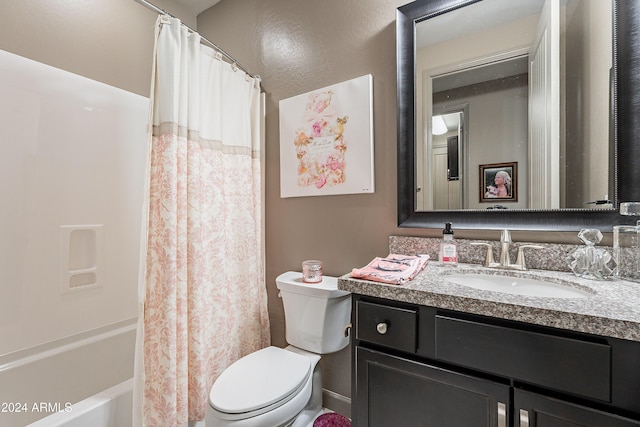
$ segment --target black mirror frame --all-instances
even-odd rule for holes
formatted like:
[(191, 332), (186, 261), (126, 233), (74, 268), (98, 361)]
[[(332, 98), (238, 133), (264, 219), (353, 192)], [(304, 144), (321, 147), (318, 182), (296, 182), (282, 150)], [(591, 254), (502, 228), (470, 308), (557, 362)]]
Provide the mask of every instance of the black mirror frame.
[(597, 228), (604, 232), (611, 232), (613, 226), (619, 224), (634, 223), (636, 219), (619, 215), (618, 208), (621, 201), (640, 201), (640, 2), (632, 0), (613, 0), (614, 54), (614, 92), (615, 178), (616, 198), (615, 209), (512, 210), (484, 210), (416, 211), (415, 186), (416, 168), (415, 149), (416, 132), (415, 123), (415, 27), (416, 23), (483, 0), (417, 0), (397, 9), (396, 19), (397, 79), (397, 107), (398, 141), (397, 154), (398, 226), (410, 228), (442, 228), (443, 223), (452, 221), (458, 229), (500, 229), (552, 231), (575, 231), (584, 228)]

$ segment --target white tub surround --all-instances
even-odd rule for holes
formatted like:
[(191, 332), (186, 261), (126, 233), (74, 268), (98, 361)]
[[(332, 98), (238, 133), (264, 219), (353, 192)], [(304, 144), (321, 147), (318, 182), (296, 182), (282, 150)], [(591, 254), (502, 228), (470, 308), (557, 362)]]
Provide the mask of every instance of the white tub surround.
[[(7, 404), (0, 416), (0, 427), (21, 427), (59, 411), (67, 411), (69, 406), (133, 377), (134, 348), (137, 318), (128, 320), (46, 344), (0, 357), (0, 403)], [(93, 426), (98, 424), (84, 424)]]
[(28, 427), (132, 427), (132, 400), (133, 380), (132, 378), (72, 405), (65, 406), (64, 409), (28, 425)]

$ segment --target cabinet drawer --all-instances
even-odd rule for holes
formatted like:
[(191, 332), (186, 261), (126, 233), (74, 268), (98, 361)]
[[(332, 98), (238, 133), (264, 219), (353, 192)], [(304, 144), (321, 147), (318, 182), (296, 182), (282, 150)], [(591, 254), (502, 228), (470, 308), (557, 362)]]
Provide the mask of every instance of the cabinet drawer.
[(515, 329), (453, 318), (439, 315), (436, 319), (436, 358), (445, 361), (483, 371), (513, 378), (517, 380), (608, 402), (611, 397), (611, 347), (607, 345), (563, 337)]
[(356, 307), (356, 338), (358, 339), (408, 352), (415, 353), (417, 344), (416, 332), (417, 330), (417, 310), (390, 306), (358, 301)]

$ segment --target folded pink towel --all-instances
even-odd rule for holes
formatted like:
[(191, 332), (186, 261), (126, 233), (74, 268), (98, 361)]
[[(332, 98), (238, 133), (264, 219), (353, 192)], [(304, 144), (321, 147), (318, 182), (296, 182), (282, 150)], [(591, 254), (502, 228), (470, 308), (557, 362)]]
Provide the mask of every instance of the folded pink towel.
[(367, 266), (359, 269), (354, 268), (350, 275), (353, 278), (357, 278), (391, 284), (403, 284), (412, 279), (426, 266), (429, 259), (429, 255), (424, 255), (410, 256), (394, 254), (390, 254), (384, 258), (378, 257), (374, 258)]

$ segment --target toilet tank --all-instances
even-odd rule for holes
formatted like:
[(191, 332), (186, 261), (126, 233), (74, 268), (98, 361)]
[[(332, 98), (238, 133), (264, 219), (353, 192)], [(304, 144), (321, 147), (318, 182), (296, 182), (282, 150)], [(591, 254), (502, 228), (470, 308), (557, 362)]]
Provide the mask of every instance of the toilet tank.
[(344, 336), (344, 328), (350, 323), (351, 307), (351, 293), (337, 289), (337, 278), (324, 275), (321, 283), (304, 283), (301, 272), (286, 272), (276, 278), (276, 283), (283, 301), (285, 316), (286, 341), (291, 345), (314, 353), (323, 354), (339, 351), (349, 344), (349, 338)]

